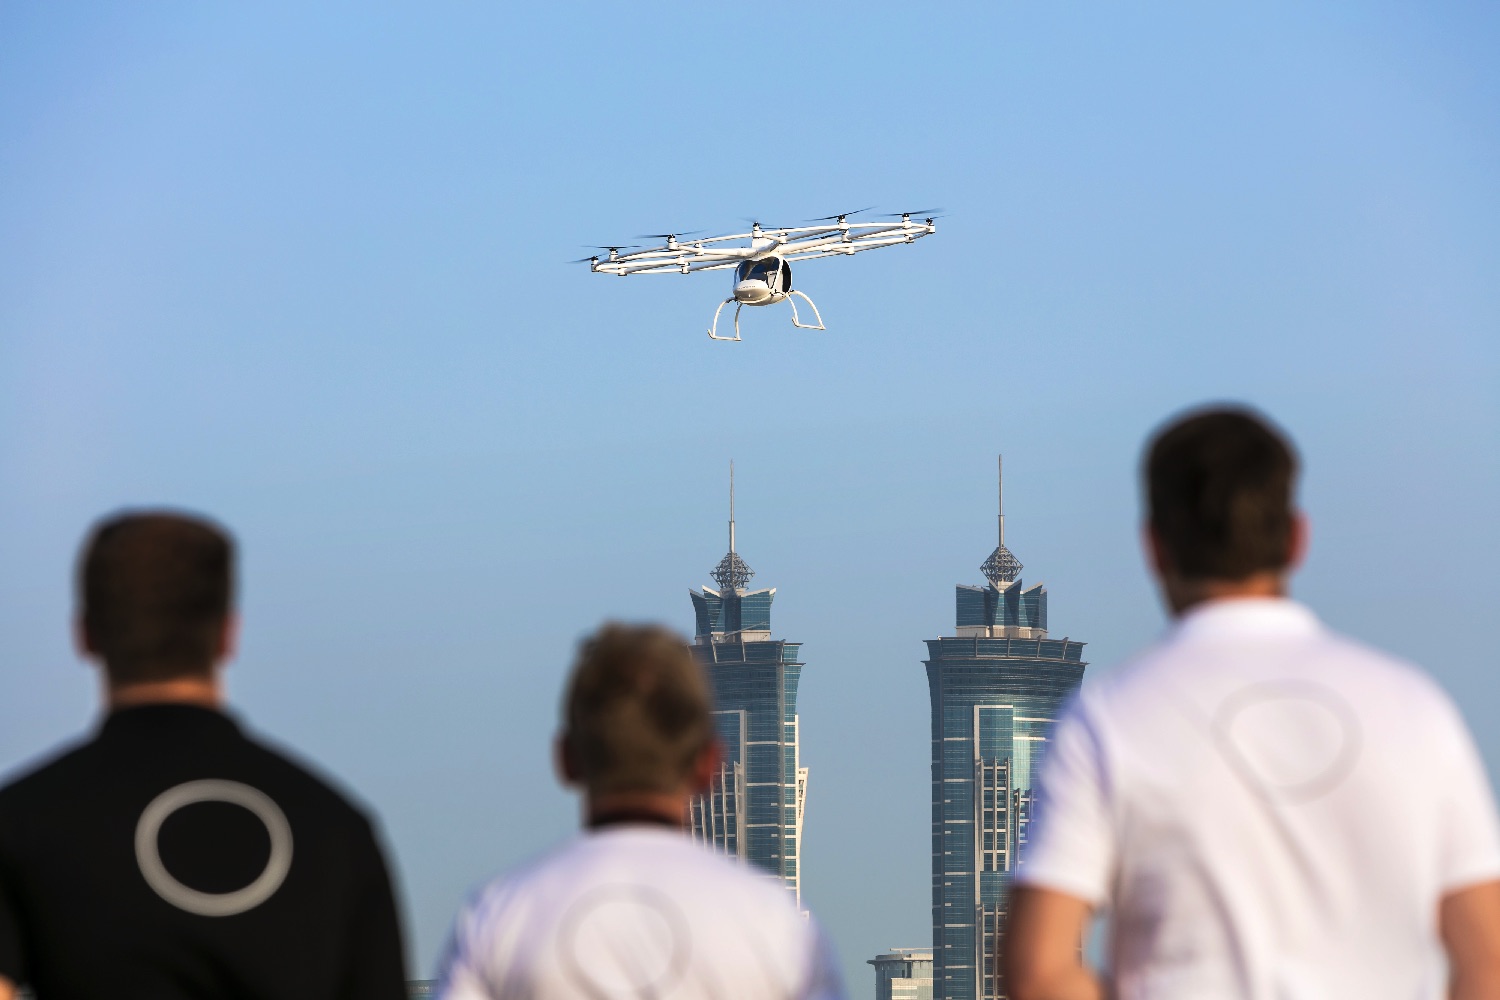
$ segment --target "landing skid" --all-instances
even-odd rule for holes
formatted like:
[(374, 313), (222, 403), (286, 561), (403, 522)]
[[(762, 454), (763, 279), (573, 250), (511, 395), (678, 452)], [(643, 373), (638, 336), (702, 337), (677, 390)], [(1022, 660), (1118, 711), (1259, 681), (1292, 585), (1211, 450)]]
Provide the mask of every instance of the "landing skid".
[[(820, 330), (827, 329), (815, 304), (804, 292), (795, 290), (787, 293), (785, 300), (791, 305), (793, 326), (801, 329)], [(721, 302), (716, 310), (708, 335), (712, 340), (731, 342), (741, 342), (739, 323), (739, 315), (744, 303), (738, 303), (734, 315), (734, 325), (735, 335), (731, 337), (717, 337), (717, 323), (724, 306), (737, 300), (732, 296)], [(793, 297), (801, 297), (812, 310), (816, 320), (815, 324), (802, 324)]]
[(737, 300), (732, 296), (721, 302), (716, 310), (711, 327), (708, 334), (711, 339), (722, 341), (741, 341), (738, 318), (743, 304), (737, 305), (734, 317), (735, 336), (731, 338), (725, 337), (718, 337), (716, 333), (719, 316), (724, 306)]
[[(819, 312), (813, 301), (801, 291), (794, 290), (788, 293), (787, 300), (791, 307), (793, 316), (792, 320), (794, 326), (803, 329), (826, 330)], [(816, 325), (809, 325), (800, 323), (795, 303), (792, 297), (801, 297), (813, 311), (816, 321)]]

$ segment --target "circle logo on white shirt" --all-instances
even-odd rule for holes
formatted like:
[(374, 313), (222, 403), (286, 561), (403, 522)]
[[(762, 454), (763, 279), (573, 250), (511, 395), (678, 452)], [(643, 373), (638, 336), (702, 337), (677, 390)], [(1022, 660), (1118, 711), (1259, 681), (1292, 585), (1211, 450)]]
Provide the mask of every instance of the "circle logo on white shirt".
[(623, 1000), (627, 998), (654, 998), (667, 994), (680, 980), (690, 955), (690, 930), (677, 904), (666, 894), (644, 885), (605, 885), (584, 895), (573, 905), (562, 922), (558, 944), (563, 965), (575, 985), (594, 1000)]
[[(290, 870), (293, 846), (291, 828), (283, 812), (271, 798), (252, 786), (222, 779), (205, 779), (183, 783), (160, 793), (142, 812), (135, 830), (135, 854), (140, 871), (150, 888), (169, 904), (195, 915), (213, 917), (233, 916), (254, 909), (276, 893)], [(266, 828), (270, 842), (270, 853), (262, 873), (242, 889), (222, 893), (208, 893), (186, 886), (169, 873), (160, 856), (158, 839), (162, 825), (173, 813), (186, 806), (204, 802), (221, 802), (240, 806), (255, 815)]]
[(1262, 794), (1295, 802), (1307, 802), (1332, 792), (1347, 778), (1360, 756), (1362, 741), (1360, 722), (1349, 704), (1333, 689), (1310, 681), (1287, 679), (1251, 685), (1231, 695), (1221, 706), (1213, 719), (1217, 746), (1237, 772)]

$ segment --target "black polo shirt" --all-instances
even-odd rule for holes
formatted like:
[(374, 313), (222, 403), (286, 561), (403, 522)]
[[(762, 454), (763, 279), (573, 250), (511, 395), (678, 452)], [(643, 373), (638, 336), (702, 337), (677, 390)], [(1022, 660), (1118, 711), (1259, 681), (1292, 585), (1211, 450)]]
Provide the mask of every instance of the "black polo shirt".
[(225, 998), (251, 1000), (404, 1000), (404, 958), (390, 881), (369, 821), (328, 785), (283, 756), (246, 737), (231, 718), (217, 711), (184, 705), (151, 705), (120, 710), (108, 716), (95, 737), (0, 790), (0, 975), (31, 987), (39, 1000)]

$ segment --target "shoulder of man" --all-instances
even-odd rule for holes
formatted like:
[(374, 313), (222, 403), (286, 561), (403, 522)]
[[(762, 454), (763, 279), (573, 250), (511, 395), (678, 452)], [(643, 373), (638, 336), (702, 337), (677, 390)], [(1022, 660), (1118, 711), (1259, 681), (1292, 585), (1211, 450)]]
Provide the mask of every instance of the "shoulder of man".
[[(612, 838), (584, 835), (574, 837), (544, 853), (482, 884), (471, 894), (465, 911), (480, 922), (522, 918), (536, 906), (548, 907), (571, 894), (588, 891), (595, 869), (608, 878), (609, 863), (619, 852), (641, 850), (641, 845), (623, 845)], [(723, 856), (684, 835), (677, 838), (663, 838), (645, 846), (646, 852), (659, 852), (671, 859), (654, 866), (662, 885), (675, 891), (711, 895), (721, 902), (733, 902), (801, 923), (802, 919), (786, 892), (769, 877), (748, 870), (746, 865)]]
[(1357, 661), (1360, 668), (1408, 693), (1435, 698), (1446, 703), (1449, 699), (1445, 691), (1426, 668), (1415, 662), (1323, 624), (1317, 638), (1331, 654)]
[(816, 924), (799, 911), (784, 887), (686, 837), (630, 843), (608, 836), (581, 835), (473, 890), (454, 923), (446, 965), (452, 968), (471, 965), (498, 977), (511, 961), (524, 961), (525, 941), (549, 934), (567, 922), (570, 914), (600, 893), (650, 891), (669, 897), (689, 921), (707, 920), (714, 925), (736, 925), (760, 940), (770, 953), (786, 956), (790, 974), (810, 974), (826, 963), (826, 943)]
[(38, 796), (46, 797), (55, 783), (67, 781), (74, 771), (85, 765), (96, 734), (79, 735), (26, 761), (10, 774), (6, 775), (0, 789), (0, 816), (11, 809), (22, 808)]
[[(684, 835), (674, 838), (624, 839), (609, 835), (582, 835), (474, 890), (456, 919), (442, 966), (448, 996), (471, 996), (460, 984), (482, 982), (499, 991), (501, 983), (525, 978), (541, 943), (564, 930), (591, 901), (609, 900), (616, 892), (638, 898), (641, 892), (663, 895), (706, 943), (725, 935), (741, 944), (754, 938), (753, 951), (775, 957), (788, 983), (837, 984), (837, 969), (825, 937), (770, 878), (749, 873), (743, 864), (718, 855)], [(840, 989), (797, 993), (801, 996), (840, 996)], [(696, 959), (712, 961), (713, 949), (695, 951)]]
[[(331, 822), (335, 831), (341, 830), (346, 834), (373, 833), (372, 813), (352, 792), (290, 749), (246, 727), (240, 717), (232, 717), (241, 738), (232, 752), (239, 765), (233, 769), (239, 774), (244, 765), (275, 783), (281, 796), (289, 794), (316, 809), (325, 823)], [(79, 788), (95, 784), (100, 770), (109, 771), (111, 762), (100, 756), (108, 752), (98, 730), (63, 744), (26, 767), (0, 789), (0, 831), (11, 821), (29, 815), (44, 815), (75, 797)]]
[(241, 729), (248, 752), (258, 758), (260, 764), (279, 779), (312, 799), (319, 801), (335, 815), (340, 815), (351, 823), (366, 828), (372, 827), (372, 811), (355, 792), (338, 779), (302, 757), (300, 753), (276, 740), (250, 728), (241, 721)]
[(1148, 691), (1155, 682), (1155, 675), (1167, 665), (1168, 647), (1166, 643), (1157, 641), (1105, 670), (1087, 678), (1080, 688), (1064, 703), (1061, 714), (1093, 725), (1117, 703), (1131, 698), (1144, 688)]
[[(1308, 635), (1300, 651), (1332, 670), (1316, 677), (1356, 696), (1359, 703), (1370, 707), (1382, 703), (1401, 710), (1415, 727), (1449, 728), (1456, 723), (1462, 726), (1462, 713), (1441, 684), (1424, 667), (1320, 623), (1316, 631)], [(1169, 633), (1103, 675), (1086, 682), (1064, 710), (1100, 740), (1119, 722), (1134, 718), (1139, 725), (1152, 717), (1165, 693), (1181, 683), (1193, 688), (1203, 669), (1200, 650), (1191, 644), (1177, 644)]]

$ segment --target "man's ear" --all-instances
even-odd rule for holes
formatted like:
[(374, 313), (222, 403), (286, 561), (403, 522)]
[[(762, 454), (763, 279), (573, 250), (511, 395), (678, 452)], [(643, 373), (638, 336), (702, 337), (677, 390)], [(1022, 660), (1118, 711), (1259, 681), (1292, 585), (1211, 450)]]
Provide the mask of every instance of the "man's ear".
[(559, 780), (565, 786), (576, 786), (581, 784), (581, 773), (566, 733), (560, 733), (554, 740), (554, 762)]
[(1298, 569), (1305, 560), (1310, 542), (1310, 524), (1308, 518), (1301, 510), (1294, 512), (1291, 527), (1286, 568), (1288, 572)]
[(708, 791), (719, 770), (722, 753), (718, 739), (711, 739), (699, 753), (695, 759), (689, 776), (690, 792), (694, 794)]
[(98, 658), (98, 651), (88, 630), (82, 615), (78, 615), (73, 619), (72, 630), (75, 649), (80, 658), (87, 660), (93, 660)]
[(226, 617), (220, 634), (214, 658), (215, 664), (223, 664), (234, 658), (238, 651), (241, 623), (238, 613), (230, 612)]
[(1148, 521), (1142, 524), (1142, 543), (1149, 567), (1158, 578), (1163, 578), (1172, 572), (1171, 560), (1155, 528)]

